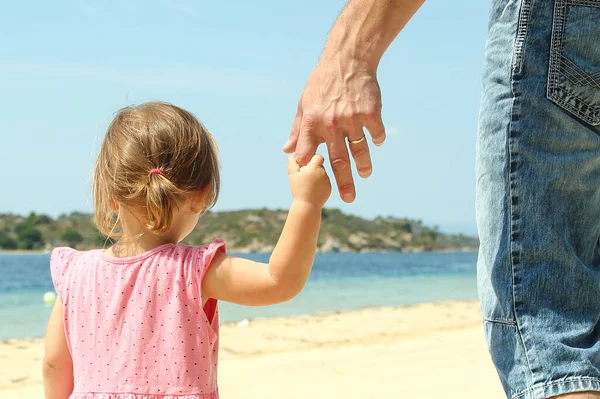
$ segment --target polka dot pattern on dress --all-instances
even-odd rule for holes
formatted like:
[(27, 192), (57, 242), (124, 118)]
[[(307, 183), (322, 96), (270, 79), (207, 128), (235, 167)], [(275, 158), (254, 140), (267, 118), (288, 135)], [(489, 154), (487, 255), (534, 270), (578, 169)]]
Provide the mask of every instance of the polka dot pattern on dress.
[(112, 258), (104, 255), (103, 250), (80, 252), (64, 247), (56, 248), (51, 255), (50, 268), (55, 289), (63, 301), (66, 334), (74, 364), (74, 399), (156, 399), (151, 395), (159, 395), (165, 399), (175, 399), (183, 395), (187, 399), (218, 399), (217, 378), (218, 350), (218, 313), (216, 300), (208, 300), (203, 309), (201, 302), (201, 280), (217, 251), (225, 251), (225, 241), (217, 240), (207, 246), (197, 247), (169, 244), (158, 247), (142, 255), (128, 258)]

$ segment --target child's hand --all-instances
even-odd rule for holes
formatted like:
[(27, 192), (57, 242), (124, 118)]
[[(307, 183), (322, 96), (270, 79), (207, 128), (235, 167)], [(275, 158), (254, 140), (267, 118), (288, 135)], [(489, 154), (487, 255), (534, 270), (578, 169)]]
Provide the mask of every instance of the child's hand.
[(324, 206), (331, 193), (331, 184), (323, 165), (324, 159), (320, 154), (315, 154), (306, 166), (300, 168), (293, 155), (288, 158), (288, 173), (292, 195), (295, 201), (303, 201), (314, 205), (320, 208)]
[(321, 209), (330, 195), (332, 188), (328, 177), (323, 167), (324, 160), (322, 156), (316, 154), (305, 167), (300, 168), (293, 156), (288, 159), (288, 171), (291, 189), (294, 200), (289, 211), (279, 239), (267, 264), (225, 255), (222, 251), (216, 254), (202, 281), (202, 297), (204, 302), (208, 297), (247, 306), (255, 306), (270, 305), (289, 300), (298, 294), (304, 286), (310, 273), (316, 252), (321, 220)]

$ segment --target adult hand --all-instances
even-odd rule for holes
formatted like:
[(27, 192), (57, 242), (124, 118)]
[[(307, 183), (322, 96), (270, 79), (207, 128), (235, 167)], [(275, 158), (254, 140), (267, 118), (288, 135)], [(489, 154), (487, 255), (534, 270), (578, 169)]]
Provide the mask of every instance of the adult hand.
[(365, 179), (373, 172), (368, 143), (363, 132), (363, 127), (367, 128), (375, 145), (382, 145), (385, 139), (385, 132), (381, 115), (381, 95), (375, 72), (354, 62), (336, 59), (332, 61), (321, 60), (310, 76), (299, 101), (290, 136), (283, 149), (286, 153), (295, 153), (298, 165), (307, 165), (321, 143), (326, 143), (332, 168), (340, 195), (343, 201), (349, 203), (353, 201), (356, 195), (348, 150), (352, 155), (359, 175)]

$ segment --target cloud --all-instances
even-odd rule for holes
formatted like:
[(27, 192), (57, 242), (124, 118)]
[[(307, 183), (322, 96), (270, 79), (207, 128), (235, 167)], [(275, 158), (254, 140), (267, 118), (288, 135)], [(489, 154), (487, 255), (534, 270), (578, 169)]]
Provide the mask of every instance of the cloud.
[(75, 63), (47, 63), (26, 61), (0, 60), (0, 71), (4, 76), (8, 74), (46, 77), (73, 80), (105, 82), (188, 92), (239, 95), (267, 95), (276, 97), (295, 89), (287, 79), (273, 76), (268, 76), (252, 71), (240, 69), (228, 69), (186, 66), (158, 67), (154, 68), (148, 67), (118, 67), (103, 65)]

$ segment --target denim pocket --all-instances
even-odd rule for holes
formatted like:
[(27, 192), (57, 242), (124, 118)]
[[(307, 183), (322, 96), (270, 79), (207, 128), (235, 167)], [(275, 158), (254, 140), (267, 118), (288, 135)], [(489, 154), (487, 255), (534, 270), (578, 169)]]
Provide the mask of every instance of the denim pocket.
[(547, 93), (548, 99), (585, 122), (594, 126), (600, 126), (600, 0), (556, 0), (554, 10)]

